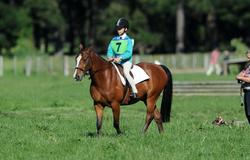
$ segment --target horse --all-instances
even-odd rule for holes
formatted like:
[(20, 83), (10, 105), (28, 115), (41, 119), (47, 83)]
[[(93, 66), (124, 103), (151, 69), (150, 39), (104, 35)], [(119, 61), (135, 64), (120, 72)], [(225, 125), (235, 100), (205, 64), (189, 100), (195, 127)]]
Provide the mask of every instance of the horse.
[[(113, 126), (116, 130), (117, 134), (122, 133), (119, 125), (120, 113), (120, 107), (124, 100), (128, 99), (131, 89), (127, 87), (123, 86), (119, 77), (117, 71), (112, 63), (106, 60), (100, 56), (95, 52), (93, 48), (84, 48), (82, 44), (80, 44), (80, 50), (79, 54), (75, 57), (76, 65), (73, 77), (76, 81), (81, 81), (86, 74), (90, 75), (91, 82), (90, 87), (90, 93), (94, 103), (94, 107), (96, 114), (96, 132), (98, 136), (102, 126), (103, 116), (103, 112), (105, 107), (111, 107), (113, 114)], [(164, 65), (160, 65), (144, 62), (136, 64), (139, 66), (148, 74), (150, 78), (144, 81), (137, 84), (136, 85), (138, 91), (136, 101), (130, 100), (128, 104), (137, 102), (138, 101), (143, 101), (146, 106), (146, 119), (145, 124), (143, 128), (143, 132), (146, 132), (152, 120), (154, 119), (157, 125), (159, 133), (163, 133), (163, 122), (170, 122), (170, 116), (172, 100), (172, 92), (173, 88), (171, 71)], [(159, 111), (156, 106), (156, 102), (161, 94), (163, 90), (161, 106), (161, 111)]]

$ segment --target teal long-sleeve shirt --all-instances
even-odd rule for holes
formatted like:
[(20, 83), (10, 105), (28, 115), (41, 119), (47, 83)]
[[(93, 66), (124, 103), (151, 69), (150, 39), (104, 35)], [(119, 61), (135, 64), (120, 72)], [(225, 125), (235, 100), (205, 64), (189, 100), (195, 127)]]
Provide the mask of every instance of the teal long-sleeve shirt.
[(132, 64), (132, 60), (133, 44), (133, 39), (131, 39), (127, 34), (123, 39), (119, 36), (115, 36), (110, 42), (108, 47), (107, 56), (108, 58), (117, 57), (121, 58), (120, 64), (122, 64), (126, 62), (126, 61), (130, 61)]

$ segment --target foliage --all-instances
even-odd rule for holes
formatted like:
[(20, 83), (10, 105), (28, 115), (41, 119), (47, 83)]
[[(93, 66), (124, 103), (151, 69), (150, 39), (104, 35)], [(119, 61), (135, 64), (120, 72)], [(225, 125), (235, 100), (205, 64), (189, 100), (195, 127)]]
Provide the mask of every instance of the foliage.
[(17, 40), (17, 45), (14, 47), (13, 47), (11, 51), (12, 51), (13, 55), (20, 56), (34, 55), (39, 53), (39, 51), (34, 47), (34, 43), (33, 43), (32, 39), (25, 38), (21, 38)]
[(212, 4), (216, 1), (206, 0), (191, 0), (193, 1), (189, 1), (188, 0), (187, 5), (194, 9), (194, 11), (200, 13), (198, 12), (206, 14), (207, 13), (214, 9), (214, 4)]
[(10, 54), (9, 49), (15, 45), (16, 45), (16, 41), (21, 34), (20, 33), (24, 27), (25, 27), (28, 22), (28, 18), (25, 13), (23, 9), (20, 9), (0, 2), (0, 20), (1, 18), (0, 25), (0, 55), (3, 51), (3, 49), (6, 49), (6, 52), (3, 54)]
[(249, 48), (248, 47), (245, 43), (242, 42), (242, 39), (238, 38), (239, 39), (236, 38), (234, 39), (232, 39), (231, 42), (231, 46), (235, 48), (235, 53), (240, 54), (242, 55), (246, 53)]
[(156, 46), (161, 42), (162, 38), (160, 34), (152, 32), (150, 32), (148, 27), (147, 26), (148, 22), (145, 16), (140, 10), (136, 10), (133, 14), (131, 20), (132, 18), (132, 24), (133, 28), (131, 28), (132, 35), (134, 35), (135, 41), (135, 48), (139, 48), (139, 53), (141, 54), (150, 53), (151, 51), (147, 49), (155, 48), (153, 47)]
[(65, 26), (64, 20), (61, 14), (57, 0), (35, 0), (37, 1), (30, 0), (26, 0), (24, 4), (24, 6), (28, 9), (29, 15), (32, 19), (33, 30), (34, 34), (35, 45), (37, 49), (42, 49), (43, 52), (43, 50), (41, 41), (44, 41), (45, 47), (44, 52), (48, 53), (49, 49), (49, 43), (55, 43), (61, 40), (61, 35), (64, 34)]
[[(121, 17), (127, 18), (131, 25), (129, 33), (135, 40), (135, 52), (146, 53), (150, 54), (159, 52), (163, 53), (170, 52), (175, 52), (176, 46), (176, 31), (180, 29), (176, 26), (177, 20), (176, 13), (178, 8), (178, 4), (183, 1), (185, 22), (183, 33), (184, 51), (187, 52), (200, 51), (198, 52), (210, 51), (214, 45), (222, 46), (229, 49), (231, 39), (240, 38), (248, 47), (250, 43), (249, 35), (250, 37), (250, 13), (248, 7), (250, 4), (250, 0), (229, 0), (225, 1), (207, 0), (191, 0), (187, 1), (181, 0), (128, 0), (130, 1), (120, 0), (116, 1), (112, 0), (86, 0), (73, 1), (59, 0), (5, 0), (0, 2), (0, 54), (12, 54), (13, 48), (19, 48), (23, 46), (22, 42), (28, 40), (33, 42), (36, 49), (47, 54), (53, 54), (65, 52), (69, 54), (75, 54), (78, 45), (81, 40), (86, 45), (93, 45), (99, 52), (104, 53), (114, 30), (114, 25), (117, 19)], [(33, 50), (31, 46), (25, 48)], [(13, 53), (18, 55), (20, 53)]]

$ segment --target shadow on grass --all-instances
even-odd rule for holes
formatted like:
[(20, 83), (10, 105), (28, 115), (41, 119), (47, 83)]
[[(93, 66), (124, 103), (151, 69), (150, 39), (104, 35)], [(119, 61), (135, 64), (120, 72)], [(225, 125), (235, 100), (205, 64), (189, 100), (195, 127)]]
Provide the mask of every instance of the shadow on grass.
[(118, 137), (125, 136), (125, 133), (123, 132), (120, 134), (113, 133), (109, 134), (110, 133), (106, 133), (100, 132), (102, 133), (98, 134), (95, 132), (84, 132), (86, 133), (82, 133), (82, 136), (89, 138), (93, 138), (108, 137)]

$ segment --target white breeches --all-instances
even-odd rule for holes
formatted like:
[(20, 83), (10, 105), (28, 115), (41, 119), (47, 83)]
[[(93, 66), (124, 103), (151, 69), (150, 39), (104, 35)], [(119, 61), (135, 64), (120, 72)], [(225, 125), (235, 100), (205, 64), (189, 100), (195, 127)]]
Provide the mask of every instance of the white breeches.
[(217, 75), (220, 75), (221, 73), (221, 68), (219, 64), (210, 64), (206, 73), (206, 75), (209, 75), (207, 76), (211, 75), (214, 70), (215, 70)]
[(135, 84), (134, 80), (133, 79), (130, 74), (131, 66), (132, 68), (132, 63), (129, 61), (125, 62), (123, 65), (122, 63), (123, 69), (123, 71), (126, 78), (130, 84), (133, 92), (136, 93), (138, 92), (136, 87)]

